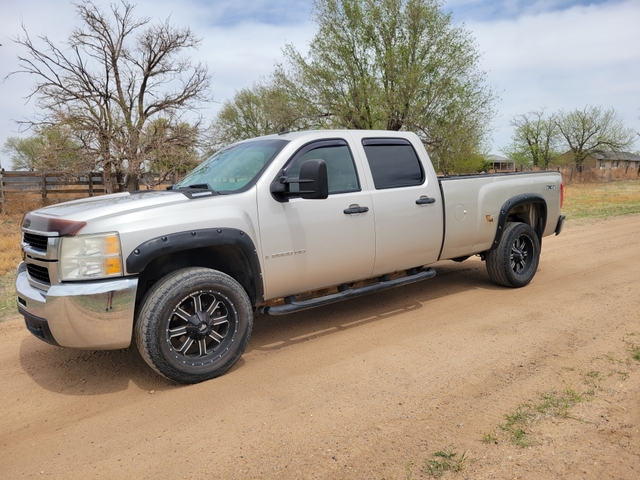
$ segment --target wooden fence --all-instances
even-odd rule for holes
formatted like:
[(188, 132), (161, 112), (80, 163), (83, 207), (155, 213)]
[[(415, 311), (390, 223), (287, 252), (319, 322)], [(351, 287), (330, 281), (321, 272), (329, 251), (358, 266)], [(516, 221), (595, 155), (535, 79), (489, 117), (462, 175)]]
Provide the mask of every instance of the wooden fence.
[(564, 184), (581, 183), (602, 183), (627, 180), (636, 180), (640, 179), (640, 165), (637, 166), (617, 168), (599, 168), (595, 167), (589, 168), (579, 169), (574, 166), (567, 166), (558, 168), (563, 177)]
[[(46, 173), (38, 172), (4, 171), (3, 168), (0, 172), (0, 194), (1, 214), (7, 213), (7, 204), (11, 199), (25, 196), (35, 200), (40, 200), (44, 203), (49, 199), (55, 199), (66, 200), (71, 198), (88, 197), (105, 194), (105, 190), (102, 172), (88, 174), (77, 176), (61, 173), (50, 172)], [(160, 184), (159, 188), (164, 188), (178, 180), (173, 178), (172, 181), (166, 181)]]

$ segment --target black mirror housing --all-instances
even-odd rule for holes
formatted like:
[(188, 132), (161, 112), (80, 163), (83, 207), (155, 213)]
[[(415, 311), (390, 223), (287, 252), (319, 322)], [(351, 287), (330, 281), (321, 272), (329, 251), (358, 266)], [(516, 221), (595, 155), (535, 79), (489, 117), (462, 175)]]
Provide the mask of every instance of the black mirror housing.
[(300, 189), (299, 194), (302, 199), (326, 199), (328, 196), (328, 179), (326, 162), (323, 160), (307, 160), (301, 164), (300, 168), (299, 179)]
[[(288, 202), (288, 197), (293, 196), (299, 196), (305, 199), (326, 199), (328, 196), (328, 180), (326, 162), (322, 160), (315, 159), (306, 161), (301, 164), (298, 177), (287, 177), (283, 174), (270, 185), (270, 192), (277, 201), (282, 202)], [(291, 193), (289, 184), (299, 184), (299, 190)]]

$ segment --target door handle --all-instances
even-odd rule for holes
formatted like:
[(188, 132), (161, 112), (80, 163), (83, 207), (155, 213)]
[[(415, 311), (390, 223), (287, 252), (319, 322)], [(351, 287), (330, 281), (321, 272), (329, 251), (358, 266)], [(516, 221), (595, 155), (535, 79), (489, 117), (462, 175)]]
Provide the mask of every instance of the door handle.
[(355, 214), (364, 213), (369, 211), (369, 208), (365, 206), (353, 206), (355, 207), (350, 207), (344, 210), (343, 209), (343, 213), (348, 215), (351, 214)]
[(431, 204), (435, 203), (436, 201), (436, 199), (431, 197), (420, 197), (415, 203), (418, 205)]

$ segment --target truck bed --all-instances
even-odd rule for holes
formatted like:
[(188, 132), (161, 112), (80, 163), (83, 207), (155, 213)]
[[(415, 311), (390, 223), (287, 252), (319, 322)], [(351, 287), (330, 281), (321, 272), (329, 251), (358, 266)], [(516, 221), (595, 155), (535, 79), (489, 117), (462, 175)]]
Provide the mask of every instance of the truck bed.
[[(440, 259), (452, 259), (467, 256), (486, 251), (491, 247), (495, 237), (500, 213), (505, 205), (523, 194), (539, 196), (543, 199), (547, 219), (557, 219), (560, 213), (559, 203), (561, 177), (554, 171), (537, 171), (438, 177), (443, 198), (443, 206), (445, 221), (445, 231)], [(541, 226), (543, 236), (553, 233), (556, 226), (552, 220)], [(529, 215), (538, 215), (542, 212), (520, 212)]]

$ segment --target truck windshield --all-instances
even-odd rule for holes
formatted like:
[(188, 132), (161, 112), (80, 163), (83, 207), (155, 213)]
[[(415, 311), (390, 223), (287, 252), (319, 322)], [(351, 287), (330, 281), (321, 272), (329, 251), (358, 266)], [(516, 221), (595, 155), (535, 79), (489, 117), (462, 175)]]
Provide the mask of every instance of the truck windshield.
[(250, 187), (259, 175), (282, 148), (287, 144), (289, 140), (279, 139), (263, 139), (235, 144), (220, 150), (204, 161), (183, 179), (173, 187), (174, 189), (187, 188), (194, 186), (200, 187), (204, 185), (219, 193), (226, 193), (237, 192)]

